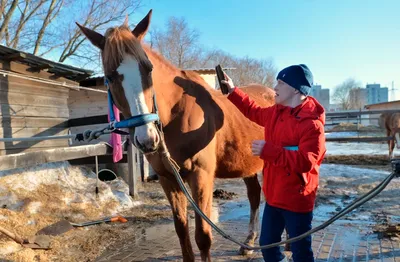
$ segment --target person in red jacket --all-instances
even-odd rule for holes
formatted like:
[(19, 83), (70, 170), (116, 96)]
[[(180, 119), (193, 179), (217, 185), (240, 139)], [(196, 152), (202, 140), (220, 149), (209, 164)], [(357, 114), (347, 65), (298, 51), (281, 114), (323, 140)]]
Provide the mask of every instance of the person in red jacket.
[[(315, 98), (309, 96), (313, 83), (313, 75), (305, 64), (289, 66), (278, 73), (275, 89), (275, 105), (264, 108), (259, 106), (242, 91), (234, 85), (231, 79), (225, 74), (227, 81), (223, 81), (229, 88), (228, 98), (247, 118), (265, 128), (265, 140), (252, 141), (252, 154), (264, 160), (263, 177), (263, 190), (266, 201), (262, 221), (262, 225), (260, 237), (260, 245), (265, 245), (281, 241), (281, 236), (286, 226), (290, 238), (303, 234), (312, 228), (313, 211), (319, 180), (319, 169), (326, 152), (324, 129), (325, 119), (325, 110)], [(294, 262), (307, 261), (314, 261), (311, 245), (311, 235), (291, 244)], [(278, 247), (262, 250), (264, 261), (287, 261)]]

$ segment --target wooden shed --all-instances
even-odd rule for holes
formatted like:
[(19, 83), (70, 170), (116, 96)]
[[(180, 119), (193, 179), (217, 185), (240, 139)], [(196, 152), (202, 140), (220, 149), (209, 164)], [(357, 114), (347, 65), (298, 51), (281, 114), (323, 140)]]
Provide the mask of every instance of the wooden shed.
[[(49, 60), (0, 45), (0, 118), (1, 122), (0, 137), (5, 138), (14, 138), (43, 136), (64, 135), (68, 133), (68, 126), (69, 113), (68, 104), (69, 90), (74, 89), (79, 90), (79, 81), (88, 77), (93, 72)], [(69, 146), (68, 140), (47, 140), (43, 141), (26, 141), (0, 142), (0, 155), (6, 155), (16, 153)]]
[(396, 109), (400, 109), (400, 100), (394, 100), (396, 101), (385, 102), (374, 104), (365, 105), (365, 109), (372, 110), (385, 110)]
[[(70, 90), (68, 101), (69, 115), (70, 118), (69, 123), (70, 132), (74, 134), (82, 133), (86, 130), (94, 130), (105, 127), (106, 123), (108, 123), (108, 110), (107, 89), (104, 84), (104, 76), (94, 76), (80, 81), (80, 86), (85, 87), (90, 89), (90, 91), (86, 90), (77, 91), (75, 90)], [(123, 159), (116, 163), (113, 163), (111, 155), (102, 156), (98, 159), (100, 168), (108, 168), (124, 178), (128, 177), (129, 167), (127, 164), (128, 158), (127, 153), (125, 150)], [(152, 171), (147, 161), (135, 148), (134, 153), (135, 163), (140, 163), (136, 168), (143, 179), (149, 176), (149, 171), (152, 175)], [(85, 144), (96, 144), (100, 142), (104, 142), (108, 143), (110, 140), (110, 135), (103, 135), (97, 139), (89, 142), (85, 142)], [(69, 163), (76, 164), (83, 164), (87, 165), (94, 162), (90, 157), (85, 159), (73, 160)], [(123, 135), (121, 140), (124, 144), (124, 148), (126, 148), (127, 144), (125, 144), (127, 136)], [(79, 145), (80, 141), (71, 141), (71, 146)], [(94, 92), (93, 90), (96, 90), (100, 92)], [(126, 178), (125, 181), (129, 182)]]
[[(69, 92), (68, 104), (70, 121), (70, 131), (74, 134), (83, 132), (88, 129), (92, 130), (103, 127), (108, 123), (107, 117), (102, 118), (102, 121), (99, 120), (99, 116), (105, 116), (108, 114), (107, 89), (104, 85), (104, 78), (101, 76), (94, 76), (80, 81), (79, 84), (83, 87), (88, 87), (94, 90), (103, 91), (103, 93), (84, 90), (79, 91), (71, 89)], [(97, 139), (87, 143), (90, 144), (98, 143), (99, 141), (108, 142), (110, 139), (110, 135), (104, 135)], [(71, 141), (71, 145), (76, 145), (80, 143), (77, 141)], [(100, 124), (96, 124), (100, 121)]]
[[(400, 100), (394, 100), (396, 101), (385, 102), (373, 104), (369, 104), (364, 106), (364, 108), (370, 111), (383, 110), (400, 110)], [(371, 118), (370, 123), (371, 125), (375, 125), (378, 126), (379, 124), (379, 118), (380, 114), (371, 114), (370, 113), (369, 118)]]

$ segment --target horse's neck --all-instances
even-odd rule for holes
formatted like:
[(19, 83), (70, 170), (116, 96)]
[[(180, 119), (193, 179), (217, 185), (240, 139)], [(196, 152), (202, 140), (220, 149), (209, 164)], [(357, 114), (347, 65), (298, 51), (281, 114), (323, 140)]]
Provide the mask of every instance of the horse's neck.
[(150, 47), (144, 46), (145, 51), (153, 65), (153, 87), (155, 91), (157, 98), (157, 102), (159, 110), (161, 121), (165, 124), (169, 123), (172, 117), (171, 114), (171, 110), (179, 101), (183, 99), (183, 90), (179, 86), (174, 83), (175, 78), (181, 76), (181, 71), (177, 68), (170, 64), (163, 58), (152, 50)]

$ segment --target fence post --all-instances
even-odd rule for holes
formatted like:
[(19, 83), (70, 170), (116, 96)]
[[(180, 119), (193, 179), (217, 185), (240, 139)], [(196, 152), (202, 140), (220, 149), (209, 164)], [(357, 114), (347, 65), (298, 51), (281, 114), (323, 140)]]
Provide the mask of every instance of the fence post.
[(137, 198), (137, 174), (136, 170), (137, 166), (136, 164), (135, 149), (132, 143), (129, 140), (127, 148), (128, 162), (128, 175), (129, 189), (129, 193), (133, 198)]

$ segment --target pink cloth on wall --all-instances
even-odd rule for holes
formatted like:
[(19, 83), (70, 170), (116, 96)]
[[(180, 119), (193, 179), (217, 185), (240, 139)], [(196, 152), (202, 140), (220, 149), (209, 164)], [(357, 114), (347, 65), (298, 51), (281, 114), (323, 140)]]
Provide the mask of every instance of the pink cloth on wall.
[[(113, 162), (115, 163), (121, 160), (123, 156), (123, 152), (121, 139), (121, 135), (120, 135), (116, 133), (111, 133), (110, 145), (113, 147)], [(120, 112), (118, 108), (114, 105), (113, 104), (113, 108), (115, 115), (115, 119), (118, 123), (120, 120)], [(108, 111), (108, 121), (110, 121), (110, 108)]]

